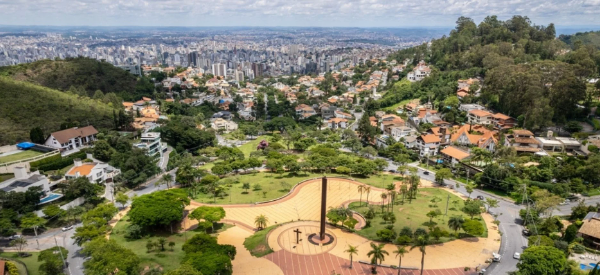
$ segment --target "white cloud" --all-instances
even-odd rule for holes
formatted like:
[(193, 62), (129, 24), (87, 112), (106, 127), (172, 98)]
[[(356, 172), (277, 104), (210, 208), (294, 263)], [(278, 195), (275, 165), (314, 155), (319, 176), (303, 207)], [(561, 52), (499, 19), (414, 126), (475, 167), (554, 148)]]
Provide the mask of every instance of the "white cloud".
[(496, 15), (504, 19), (516, 14), (529, 16), (535, 24), (544, 24), (553, 22), (559, 25), (600, 25), (600, 0), (422, 0), (278, 0), (40, 0), (0, 0), (0, 24), (75, 25), (185, 25), (200, 26), (233, 25), (271, 26), (275, 25), (288, 26), (387, 26), (391, 27), (414, 26), (451, 26), (459, 16), (469, 16), (479, 21), (486, 15)]

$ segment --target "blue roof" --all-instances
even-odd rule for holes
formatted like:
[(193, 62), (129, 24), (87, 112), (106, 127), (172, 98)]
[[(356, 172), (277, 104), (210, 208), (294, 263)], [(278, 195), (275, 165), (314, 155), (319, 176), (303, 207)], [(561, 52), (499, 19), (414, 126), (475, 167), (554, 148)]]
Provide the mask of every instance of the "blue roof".
[(30, 142), (24, 142), (17, 144), (17, 147), (20, 149), (28, 149), (35, 146), (35, 144)]

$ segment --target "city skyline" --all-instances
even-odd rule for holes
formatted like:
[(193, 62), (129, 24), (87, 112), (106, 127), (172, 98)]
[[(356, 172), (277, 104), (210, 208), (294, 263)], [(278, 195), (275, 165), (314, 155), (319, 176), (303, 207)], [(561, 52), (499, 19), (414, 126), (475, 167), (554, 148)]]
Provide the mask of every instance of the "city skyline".
[(558, 0), (546, 1), (507, 1), (499, 2), (484, 0), (421, 1), (417, 3), (408, 1), (373, 0), (369, 1), (304, 1), (300, 2), (247, 0), (214, 2), (204, 1), (187, 2), (178, 0), (162, 1), (150, 1), (146, 0), (124, 1), (95, 0), (75, 1), (51, 0), (24, 2), (16, 0), (0, 1), (0, 25), (91, 26), (264, 26), (268, 27), (281, 26), (310, 27), (451, 27), (459, 16), (471, 17), (477, 22), (481, 21), (485, 14), (494, 14), (504, 20), (514, 15), (527, 15), (533, 21), (539, 24), (553, 23), (564, 26), (600, 25), (600, 18), (598, 14), (600, 2), (583, 0), (562, 1)]

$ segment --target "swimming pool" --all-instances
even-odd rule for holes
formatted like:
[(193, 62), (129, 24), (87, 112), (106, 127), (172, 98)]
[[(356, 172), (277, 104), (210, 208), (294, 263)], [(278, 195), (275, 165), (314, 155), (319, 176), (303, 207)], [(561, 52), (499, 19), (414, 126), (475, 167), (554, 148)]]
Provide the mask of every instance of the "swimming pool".
[(53, 201), (62, 197), (64, 195), (60, 194), (54, 193), (49, 193), (49, 195), (41, 199), (39, 203), (37, 204), (44, 204)]

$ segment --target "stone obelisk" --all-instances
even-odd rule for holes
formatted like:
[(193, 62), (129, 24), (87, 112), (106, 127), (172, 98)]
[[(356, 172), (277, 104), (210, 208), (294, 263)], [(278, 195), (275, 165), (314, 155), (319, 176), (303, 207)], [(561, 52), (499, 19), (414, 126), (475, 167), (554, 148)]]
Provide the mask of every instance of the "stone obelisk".
[(322, 185), (321, 190), (322, 188), (321, 205), (321, 211), (320, 228), (320, 232), (319, 234), (320, 240), (323, 240), (325, 236), (325, 231), (326, 213), (326, 209), (327, 189), (327, 179), (325, 175), (322, 179)]

